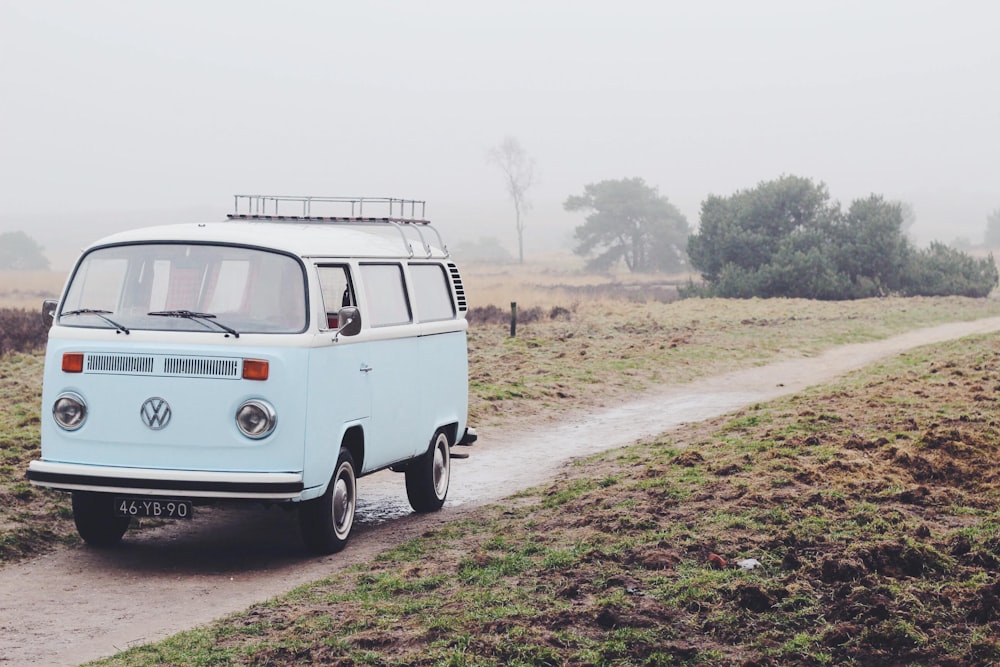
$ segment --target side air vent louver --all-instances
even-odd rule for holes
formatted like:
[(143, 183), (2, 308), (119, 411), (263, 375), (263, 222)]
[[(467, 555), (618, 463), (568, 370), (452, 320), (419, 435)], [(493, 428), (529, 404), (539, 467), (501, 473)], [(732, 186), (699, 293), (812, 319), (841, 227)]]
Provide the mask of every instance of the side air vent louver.
[(242, 371), (240, 361), (236, 359), (217, 358), (165, 357), (163, 371), (165, 375), (207, 377), (220, 378), (240, 378)]
[(467, 303), (464, 285), (457, 266), (449, 262), (448, 267), (450, 275), (454, 288), (457, 300), (458, 310), (463, 313), (467, 312)]
[(150, 356), (107, 354), (89, 354), (86, 358), (85, 371), (89, 373), (124, 374), (152, 374), (154, 369), (154, 357)]

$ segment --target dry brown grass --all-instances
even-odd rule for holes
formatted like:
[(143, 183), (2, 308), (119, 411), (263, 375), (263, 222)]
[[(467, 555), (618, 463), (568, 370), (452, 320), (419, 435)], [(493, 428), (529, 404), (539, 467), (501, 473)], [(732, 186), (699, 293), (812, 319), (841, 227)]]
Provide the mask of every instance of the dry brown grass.
[(741, 367), (754, 366), (782, 358), (812, 355), (836, 345), (875, 340), (924, 326), (1000, 315), (1000, 300), (956, 297), (940, 298), (893, 298), (830, 302), (790, 299), (689, 299), (668, 303), (636, 303), (605, 298), (572, 304), (554, 318), (546, 317), (518, 325), (517, 338), (510, 338), (508, 323), (476, 324), (469, 331), (470, 367), (470, 422), (481, 426), (505, 419), (543, 413), (555, 419), (582, 404), (603, 403), (665, 383), (678, 384)]
[(549, 258), (542, 262), (529, 262), (525, 264), (493, 264), (477, 263), (463, 264), (461, 268), (471, 309), (490, 305), (508, 309), (511, 302), (517, 302), (520, 309), (537, 307), (548, 309), (556, 306), (569, 307), (576, 303), (604, 298), (617, 301), (648, 302), (669, 302), (676, 299), (676, 286), (687, 284), (690, 274), (634, 274), (620, 271), (609, 273), (585, 273), (581, 270), (582, 262), (575, 262), (567, 258)]
[(66, 279), (66, 273), (58, 271), (0, 271), (0, 307), (34, 310), (41, 307), (41, 301), (47, 298), (57, 298)]

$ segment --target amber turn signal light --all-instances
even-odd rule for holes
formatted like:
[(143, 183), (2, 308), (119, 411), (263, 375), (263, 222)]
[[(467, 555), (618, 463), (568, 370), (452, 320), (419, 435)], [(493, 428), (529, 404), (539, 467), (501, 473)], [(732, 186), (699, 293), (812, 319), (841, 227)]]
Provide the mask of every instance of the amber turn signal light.
[(268, 379), (269, 373), (269, 362), (265, 360), (253, 359), (243, 359), (243, 369), (242, 376), (244, 379), (261, 381)]
[(84, 357), (84, 353), (64, 353), (62, 359), (62, 371), (69, 373), (81, 373), (83, 369)]

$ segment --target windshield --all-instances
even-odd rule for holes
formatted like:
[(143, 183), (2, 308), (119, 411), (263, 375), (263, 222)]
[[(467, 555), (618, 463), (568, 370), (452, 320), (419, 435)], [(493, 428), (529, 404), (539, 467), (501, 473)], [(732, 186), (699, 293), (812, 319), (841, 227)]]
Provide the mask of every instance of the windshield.
[(248, 333), (295, 333), (306, 329), (306, 298), (303, 268), (295, 258), (275, 252), (219, 245), (175, 244), (160, 243), (124, 245), (99, 248), (86, 255), (75, 272), (59, 317), (59, 323), (64, 326), (129, 329), (209, 332), (218, 335), (229, 332)]

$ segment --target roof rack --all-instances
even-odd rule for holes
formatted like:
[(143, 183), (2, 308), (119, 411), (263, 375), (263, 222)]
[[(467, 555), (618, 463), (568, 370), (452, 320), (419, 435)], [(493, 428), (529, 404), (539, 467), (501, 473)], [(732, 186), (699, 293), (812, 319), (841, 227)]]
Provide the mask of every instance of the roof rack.
[[(430, 229), (434, 234), (445, 257), (451, 256), (438, 231), (425, 217), (426, 202), (421, 200), (385, 197), (338, 197), (316, 196), (254, 195), (236, 194), (234, 198), (234, 213), (226, 215), (229, 220), (247, 220), (345, 224), (355, 226), (378, 225), (390, 225), (398, 231), (409, 256), (414, 256), (412, 245), (403, 228), (415, 230), (428, 259), (432, 256), (432, 250), (420, 228)], [(301, 214), (286, 214), (279, 211), (279, 205), (301, 204)], [(340, 215), (323, 215), (313, 211), (314, 203), (319, 211), (340, 213)], [(378, 215), (365, 215), (366, 205), (371, 212), (373, 207)], [(245, 204), (246, 212), (241, 212), (241, 204)], [(346, 215), (349, 206), (350, 215)]]

